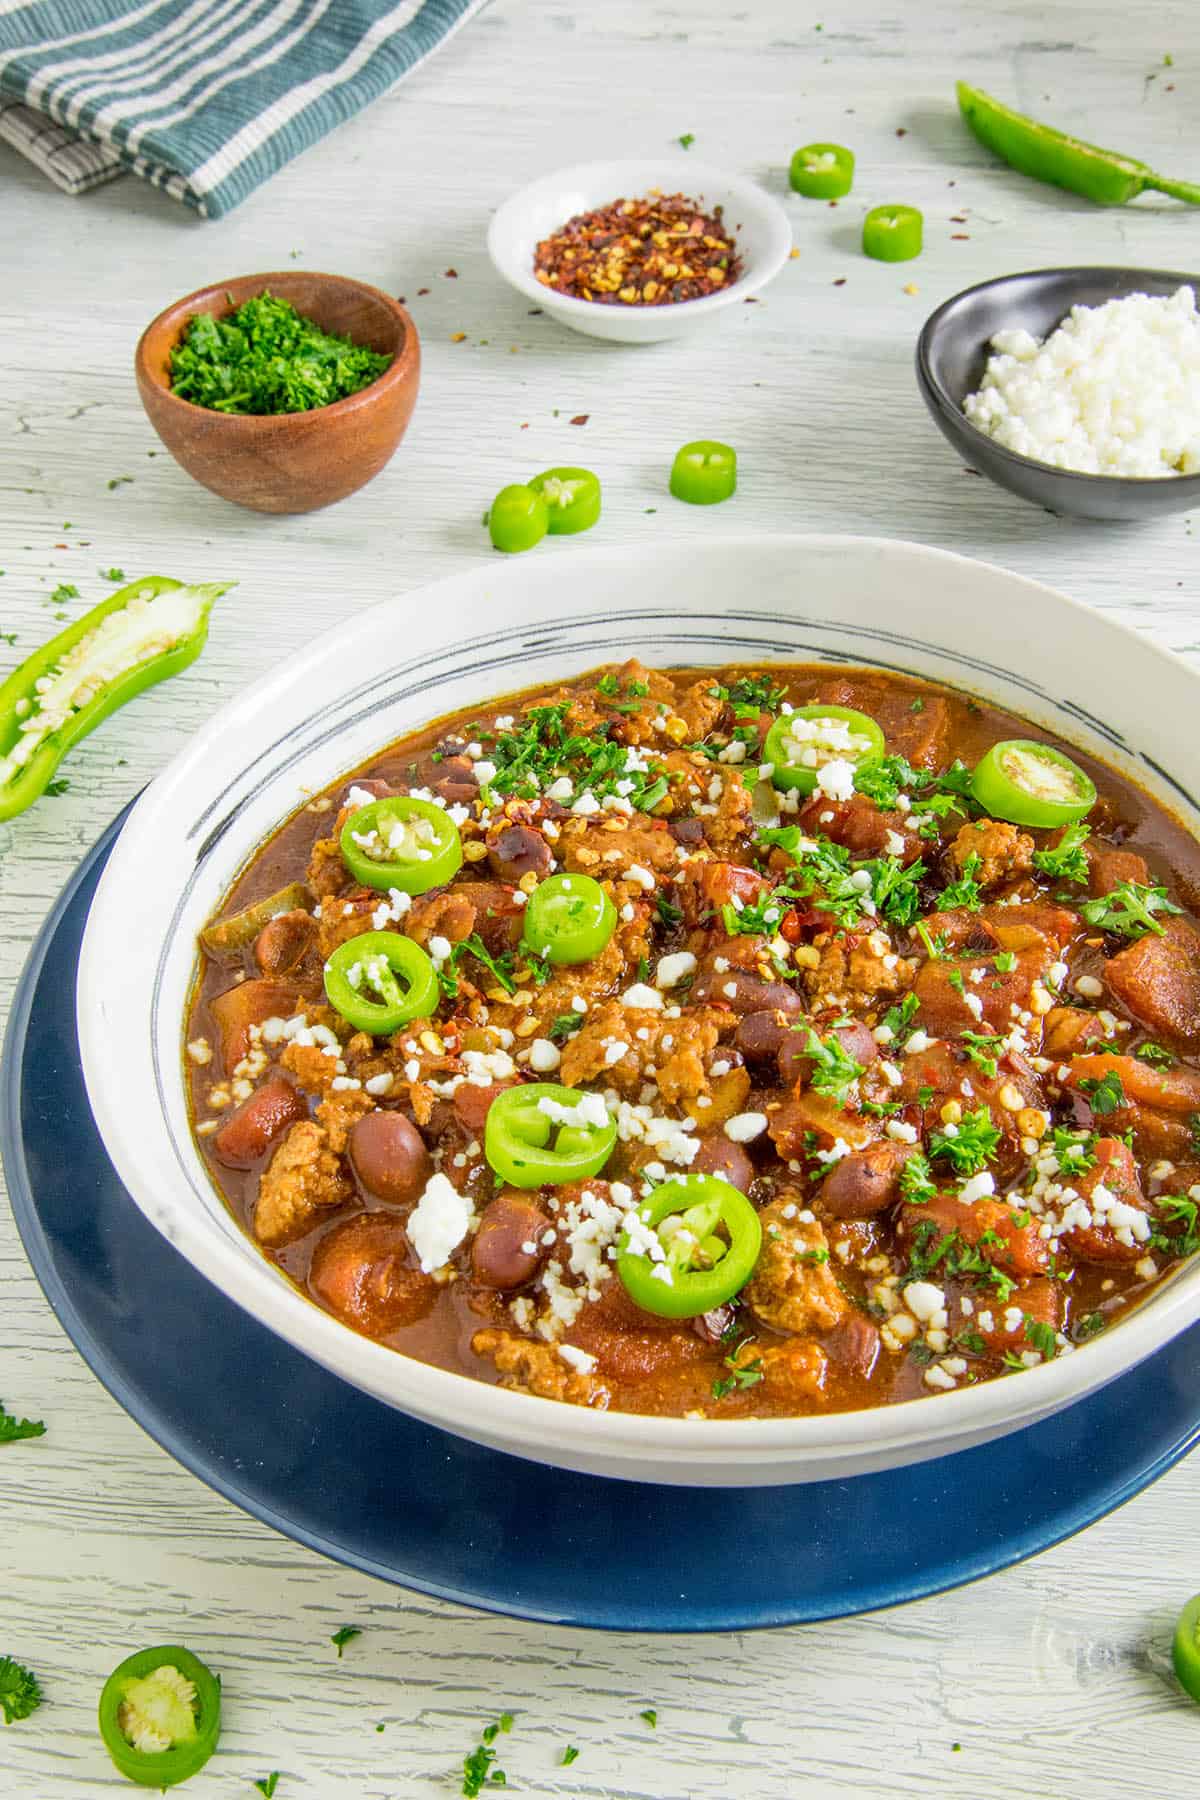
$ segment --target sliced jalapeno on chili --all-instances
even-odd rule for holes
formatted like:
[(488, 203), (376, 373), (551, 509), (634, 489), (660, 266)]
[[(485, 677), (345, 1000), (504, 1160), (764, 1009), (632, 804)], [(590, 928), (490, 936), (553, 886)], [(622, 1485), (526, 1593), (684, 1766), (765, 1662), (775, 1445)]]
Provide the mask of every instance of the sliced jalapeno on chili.
[(762, 760), (772, 766), (772, 781), (777, 788), (810, 793), (816, 788), (819, 771), (831, 761), (851, 763), (855, 771), (883, 760), (886, 747), (882, 730), (873, 718), (856, 710), (835, 705), (812, 704), (776, 718), (765, 736)]
[(862, 246), (864, 253), (878, 260), (893, 262), (913, 259), (921, 253), (923, 240), (923, 216), (919, 210), (906, 205), (883, 205), (870, 209), (863, 221)]
[(601, 513), (601, 490), (598, 478), (590, 470), (574, 467), (556, 467), (547, 470), (530, 481), (529, 487), (543, 498), (548, 508), (548, 528), (551, 535), (568, 535), (585, 531), (595, 525)]
[(148, 577), (121, 588), (45, 644), (0, 683), (0, 820), (15, 816), (32, 804), (45, 790), (66, 752), (124, 703), (151, 686), (186, 668), (204, 648), (212, 604), (232, 583), (187, 586), (166, 577)]
[(552, 875), (538, 885), (530, 895), (524, 911), (523, 940), (525, 947), (556, 965), (571, 965), (586, 962), (599, 955), (612, 937), (617, 917), (614, 903), (598, 882), (586, 875), (573, 873)]
[(520, 553), (533, 547), (543, 539), (550, 527), (546, 498), (531, 486), (510, 484), (499, 491), (492, 503), (487, 522), (492, 544), (496, 549), (508, 553)]
[(1082, 819), (1096, 802), (1096, 787), (1084, 771), (1066, 755), (1046, 744), (1030, 740), (1006, 740), (993, 745), (978, 762), (971, 779), (971, 794), (989, 816), (1018, 825), (1049, 828)]
[(1194, 1699), (1200, 1703), (1200, 1593), (1185, 1605), (1178, 1621), (1173, 1642), (1173, 1663), (1176, 1675), (1184, 1689)]
[(435, 967), (426, 952), (411, 939), (395, 932), (380, 931), (360, 934), (337, 946), (324, 966), (324, 988), (330, 1004), (352, 1026), (373, 1035), (389, 1035), (413, 1018), (433, 1016), (441, 995)]
[(136, 1784), (163, 1789), (186, 1781), (210, 1759), (220, 1732), (220, 1680), (207, 1666), (188, 1650), (177, 1646), (161, 1646), (140, 1651), (123, 1660), (106, 1681), (99, 1700), (99, 1730), (118, 1772)]
[(762, 1231), (757, 1211), (739, 1190), (717, 1176), (697, 1175), (676, 1177), (659, 1187), (637, 1211), (638, 1227), (625, 1233), (618, 1246), (617, 1270), (632, 1300), (645, 1310), (667, 1318), (695, 1317), (717, 1308), (737, 1294), (752, 1274), (761, 1247)]
[(815, 143), (797, 149), (790, 160), (789, 182), (792, 189), (805, 197), (824, 199), (841, 198), (851, 191), (855, 166), (854, 152), (842, 146), (830, 143)]
[(675, 455), (670, 476), (670, 491), (673, 496), (690, 504), (703, 505), (719, 503), (729, 498), (736, 490), (737, 470), (737, 454), (732, 447), (714, 440), (697, 440), (682, 446)]
[(411, 895), (448, 883), (463, 863), (461, 837), (445, 809), (432, 802), (408, 796), (392, 796), (373, 801), (350, 815), (341, 831), (340, 850), (345, 865), (360, 884), (382, 891), (394, 888)]
[(597, 1176), (611, 1153), (617, 1137), (616, 1122), (609, 1115), (602, 1096), (549, 1083), (533, 1083), (505, 1089), (494, 1099), (486, 1115), (485, 1156), (491, 1168), (505, 1181), (519, 1188), (561, 1184)]

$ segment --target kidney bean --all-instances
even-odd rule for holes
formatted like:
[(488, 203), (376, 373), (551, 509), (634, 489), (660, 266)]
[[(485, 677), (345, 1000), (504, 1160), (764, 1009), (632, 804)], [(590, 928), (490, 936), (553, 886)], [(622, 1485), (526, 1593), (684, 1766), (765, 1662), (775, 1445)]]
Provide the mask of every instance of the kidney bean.
[(348, 1150), (351, 1163), (361, 1185), (372, 1196), (394, 1205), (408, 1205), (417, 1200), (432, 1177), (433, 1163), (420, 1132), (402, 1113), (377, 1109), (357, 1119), (350, 1132)]
[(534, 873), (540, 878), (551, 872), (554, 859), (550, 846), (541, 834), (526, 824), (510, 823), (502, 825), (494, 834), (489, 833), (488, 864), (493, 873), (505, 881), (518, 883), (525, 874)]
[(704, 819), (698, 816), (677, 819), (673, 818), (668, 821), (668, 829), (673, 839), (678, 843), (688, 845), (698, 845), (704, 841)]
[(409, 1243), (400, 1219), (385, 1212), (359, 1213), (336, 1224), (316, 1245), (309, 1270), (309, 1287), (316, 1298), (344, 1322), (369, 1336), (382, 1336), (416, 1322), (430, 1311), (439, 1290), (431, 1277), (408, 1265)]
[(725, 1007), (739, 1016), (766, 1010), (775, 1010), (794, 1016), (803, 1011), (803, 1003), (799, 995), (785, 982), (767, 980), (749, 970), (734, 968), (718, 971), (712, 966), (712, 959), (706, 959), (693, 988), (693, 1000)]
[(860, 1311), (853, 1307), (832, 1331), (823, 1337), (822, 1345), (830, 1359), (846, 1373), (864, 1381), (870, 1377), (880, 1353), (881, 1345), (879, 1332), (875, 1324)]
[(514, 1079), (506, 1079), (484, 1086), (465, 1080), (455, 1091), (452, 1102), (455, 1113), (462, 1124), (469, 1132), (481, 1138), (485, 1128), (487, 1115), (494, 1101), (504, 1090), (518, 1084)]
[(295, 1123), (307, 1117), (307, 1106), (301, 1094), (282, 1074), (275, 1072), (227, 1117), (213, 1139), (213, 1151), (219, 1161), (232, 1168), (249, 1168), (265, 1156), (272, 1143)]
[(899, 1197), (899, 1174), (911, 1151), (908, 1146), (888, 1140), (879, 1142), (842, 1158), (834, 1164), (819, 1190), (819, 1198), (822, 1209), (836, 1218), (866, 1218), (881, 1212)]
[(504, 1291), (520, 1287), (532, 1278), (548, 1252), (541, 1244), (542, 1236), (552, 1228), (552, 1221), (530, 1200), (519, 1193), (505, 1191), (486, 1206), (471, 1247), (472, 1272), (481, 1285)]
[(747, 1192), (755, 1174), (754, 1167), (744, 1147), (719, 1132), (699, 1138), (697, 1152), (690, 1166), (690, 1172), (718, 1177), (743, 1192)]
[(787, 1022), (775, 1010), (760, 1010), (743, 1015), (738, 1024), (735, 1039), (737, 1047), (749, 1061), (759, 1063), (775, 1061), (786, 1041), (793, 1035)]
[[(777, 1061), (781, 1079), (787, 1085), (810, 1076), (813, 1064), (805, 1048), (808, 1038), (807, 1030), (802, 1029), (788, 1033), (781, 1043)], [(836, 1036), (847, 1054), (865, 1068), (880, 1056), (879, 1047), (870, 1028), (859, 1020), (835, 1027), (832, 1034)], [(831, 1035), (818, 1032), (819, 1036)]]
[(289, 973), (300, 962), (316, 935), (317, 923), (310, 914), (300, 909), (276, 915), (259, 932), (254, 944), (254, 955), (264, 976), (279, 976)]

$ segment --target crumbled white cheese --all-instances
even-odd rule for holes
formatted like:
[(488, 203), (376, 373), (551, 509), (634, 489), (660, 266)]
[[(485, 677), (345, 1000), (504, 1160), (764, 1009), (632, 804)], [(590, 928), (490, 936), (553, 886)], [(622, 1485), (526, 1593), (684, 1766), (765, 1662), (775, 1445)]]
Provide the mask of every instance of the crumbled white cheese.
[(406, 1224), (408, 1238), (419, 1259), (421, 1270), (428, 1274), (444, 1266), (451, 1254), (467, 1235), (472, 1217), (471, 1201), (457, 1191), (445, 1175), (436, 1172), (430, 1179)]

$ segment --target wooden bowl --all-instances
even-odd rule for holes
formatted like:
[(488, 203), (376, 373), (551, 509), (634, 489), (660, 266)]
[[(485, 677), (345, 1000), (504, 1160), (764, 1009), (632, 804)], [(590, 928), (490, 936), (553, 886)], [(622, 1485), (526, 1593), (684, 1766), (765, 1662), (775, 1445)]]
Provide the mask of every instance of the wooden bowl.
[[(356, 491), (379, 473), (397, 448), (410, 419), (419, 386), (420, 352), (416, 326), (400, 302), (371, 285), (336, 275), (296, 271), (279, 271), (241, 277), (197, 290), (162, 311), (145, 330), (136, 349), (135, 370), (140, 397), (152, 425), (176, 461), (197, 481), (219, 495), (249, 509), (271, 513), (301, 513), (325, 507)], [(373, 383), (345, 399), (311, 411), (269, 415), (227, 414), (192, 404), (171, 392), (169, 359), (190, 317), (202, 311), (221, 317), (265, 290), (288, 301), (320, 327), (394, 358), (388, 369)]]

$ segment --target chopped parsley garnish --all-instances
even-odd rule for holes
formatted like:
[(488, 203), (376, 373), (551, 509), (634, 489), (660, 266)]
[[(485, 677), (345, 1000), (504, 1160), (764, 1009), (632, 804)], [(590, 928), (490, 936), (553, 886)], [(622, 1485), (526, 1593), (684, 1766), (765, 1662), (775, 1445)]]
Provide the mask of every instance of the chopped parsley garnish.
[(812, 1089), (833, 1099), (838, 1106), (844, 1106), (849, 1088), (864, 1074), (864, 1067), (848, 1054), (835, 1032), (823, 1039), (810, 1027), (806, 1026), (805, 1053), (812, 1059), (814, 1066), (810, 1081)]
[(1197, 1219), (1200, 1212), (1197, 1202), (1186, 1196), (1163, 1196), (1155, 1203), (1161, 1215), (1168, 1223), (1181, 1224), (1184, 1230), (1177, 1236), (1155, 1231), (1150, 1240), (1151, 1247), (1160, 1249), (1174, 1257), (1182, 1259), (1190, 1256), (1200, 1249), (1200, 1232), (1197, 1228)]
[(989, 1285), (1002, 1306), (1016, 1286), (1015, 1281), (996, 1266), (984, 1252), (987, 1246), (1005, 1242), (998, 1234), (990, 1231), (982, 1233), (977, 1244), (969, 1244), (956, 1229), (939, 1236), (936, 1222), (927, 1218), (919, 1225), (909, 1252), (909, 1264), (904, 1276), (905, 1281), (924, 1279), (940, 1269), (944, 1275), (968, 1277), (978, 1285)]
[(0, 1444), (8, 1443), (40, 1437), (46, 1433), (45, 1422), (16, 1417), (8, 1413), (0, 1402)]
[(727, 936), (748, 935), (774, 935), (783, 916), (793, 900), (800, 897), (795, 890), (786, 884), (760, 895), (755, 901), (744, 904), (740, 909), (731, 903), (722, 904), (721, 911), (723, 925)]
[(774, 712), (784, 698), (785, 690), (764, 673), (737, 678), (728, 688), (717, 687), (718, 696), (727, 700), (735, 707), (753, 708), (755, 712), (767, 711)]
[(500, 988), (509, 995), (516, 991), (516, 981), (514, 976), (515, 958), (511, 950), (494, 957), (487, 949), (478, 933), (473, 933), (454, 946), (450, 956), (438, 971), (438, 978), (444, 995), (451, 999), (458, 997), (457, 966), (464, 955), (470, 955), (486, 968)]
[(938, 897), (937, 906), (941, 910), (966, 909), (979, 911), (981, 905), (979, 884), (976, 878), (982, 865), (980, 855), (973, 853), (965, 857), (958, 880), (947, 885)]
[(957, 969), (948, 970), (946, 979), (951, 988), (955, 990), (959, 995), (965, 999), (965, 991), (964, 978), (961, 970)]
[(893, 1033), (889, 1043), (901, 1047), (913, 1028), (913, 1021), (920, 1005), (918, 997), (910, 990), (900, 1003), (890, 1008), (884, 1015), (882, 1024)]
[(1098, 1141), (1095, 1133), (1080, 1134), (1063, 1127), (1054, 1127), (1052, 1135), (1052, 1148), (1060, 1173), (1068, 1175), (1081, 1174), (1091, 1169), (1096, 1163), (1095, 1147)]
[(961, 1033), (961, 1040), (969, 1058), (990, 1079), (996, 1076), (998, 1064), (998, 1059), (1005, 1049), (1005, 1039), (997, 1034), (982, 1033), (966, 1030)]
[(548, 1029), (547, 1035), (550, 1041), (556, 1044), (565, 1043), (583, 1025), (583, 1015), (577, 1012), (572, 1012), (556, 1016)]
[(70, 785), (69, 777), (56, 777), (47, 783), (44, 792), (50, 797), (59, 797), (69, 791)]
[(1088, 924), (1105, 932), (1134, 939), (1144, 936), (1148, 931), (1163, 936), (1164, 930), (1157, 914), (1180, 914), (1182, 909), (1170, 900), (1165, 887), (1123, 881), (1117, 883), (1108, 894), (1084, 902), (1080, 909), (1083, 917)]
[(909, 1359), (919, 1366), (926, 1366), (933, 1361), (935, 1353), (931, 1347), (923, 1341), (918, 1340), (910, 1344), (908, 1352)]
[(695, 141), (695, 134), (690, 132), (685, 132), (679, 136), (677, 140), (681, 147), (688, 150)]
[(873, 859), (857, 864), (856, 869), (866, 870), (871, 876), (871, 896), (879, 913), (888, 920), (900, 926), (911, 925), (922, 908), (917, 884), (925, 873), (925, 865), (918, 860), (906, 868), (894, 855)]
[(1147, 1041), (1136, 1048), (1134, 1055), (1152, 1067), (1163, 1068), (1174, 1067), (1177, 1058), (1164, 1047), (1154, 1042)]
[(362, 1629), (351, 1626), (343, 1626), (331, 1636), (330, 1641), (337, 1647), (339, 1660), (341, 1659), (345, 1645), (362, 1635)]
[(636, 810), (648, 810), (668, 792), (665, 775), (658, 765), (642, 766), (648, 758), (611, 739), (606, 721), (585, 734), (571, 731), (566, 725), (567, 703), (530, 708), (518, 729), (500, 734), (488, 750), (497, 772), (486, 785), (489, 792), (533, 798), (563, 775), (570, 780), (576, 792), (587, 791), (600, 798), (621, 794)]
[(1017, 965), (1017, 958), (1016, 953), (1010, 950), (996, 952), (993, 958), (993, 965), (998, 973), (1004, 974), (1013, 972)]
[(7, 1724), (29, 1717), (42, 1702), (42, 1693), (36, 1675), (7, 1655), (0, 1659), (0, 1709)]
[(1048, 1361), (1053, 1360), (1057, 1353), (1057, 1335), (1054, 1327), (1046, 1321), (1033, 1319), (1026, 1312), (1023, 1316), (1025, 1340)]
[(932, 1134), (929, 1141), (929, 1157), (947, 1161), (956, 1173), (969, 1176), (979, 1173), (994, 1155), (1000, 1141), (1000, 1130), (993, 1124), (989, 1107), (984, 1104), (971, 1112), (964, 1113), (960, 1122)]
[(100, 572), (102, 578), (112, 582), (120, 583), (126, 580), (126, 575), (124, 570), (118, 567), (114, 566)]
[(1105, 1319), (1099, 1311), (1094, 1311), (1081, 1318), (1075, 1325), (1073, 1331), (1074, 1338), (1078, 1341), (1082, 1341), (1096, 1334), (1104, 1329)]
[(1082, 1078), (1078, 1084), (1079, 1090), (1088, 1100), (1094, 1115), (1100, 1117), (1123, 1109), (1128, 1103), (1119, 1072), (1110, 1069), (1102, 1078)]
[(932, 1176), (928, 1159), (922, 1151), (914, 1150), (901, 1169), (899, 1177), (899, 1187), (903, 1200), (909, 1204), (925, 1204), (935, 1197), (938, 1191)]
[(194, 314), (170, 357), (172, 393), (196, 405), (221, 412), (259, 415), (304, 412), (347, 398), (376, 380), (393, 360), (347, 338), (327, 333), (285, 300), (266, 292), (251, 298), (222, 319), (205, 313)]
[(925, 773), (916, 771), (903, 755), (888, 755), (877, 762), (856, 770), (854, 777), (854, 788), (872, 801), (882, 810), (896, 810), (898, 797), (902, 793), (914, 794), (929, 783), (930, 777)]
[(656, 898), (656, 909), (659, 920), (665, 927), (670, 927), (680, 922), (683, 917), (682, 909), (672, 902), (660, 891)]
[(254, 1782), (254, 1787), (269, 1800), (275, 1794), (280, 1776), (280, 1772), (276, 1770), (270, 1772), (267, 1776)]
[(1035, 850), (1031, 859), (1035, 868), (1052, 879), (1068, 881), (1085, 886), (1090, 878), (1088, 860), (1083, 847), (1089, 839), (1090, 834), (1088, 826), (1080, 821), (1066, 826), (1058, 844), (1052, 848)]
[(798, 899), (814, 896), (820, 909), (830, 914), (841, 928), (850, 928), (874, 911), (898, 924), (911, 923), (920, 907), (916, 884), (924, 870), (919, 863), (906, 870), (896, 857), (881, 857), (852, 863), (849, 850), (825, 838), (810, 839), (803, 836), (796, 825), (760, 831), (759, 843), (780, 848), (792, 855), (795, 868), (792, 878)]
[(931, 934), (925, 921), (919, 920), (915, 922), (914, 929), (922, 944), (929, 960), (943, 960), (946, 950), (944, 934)]

